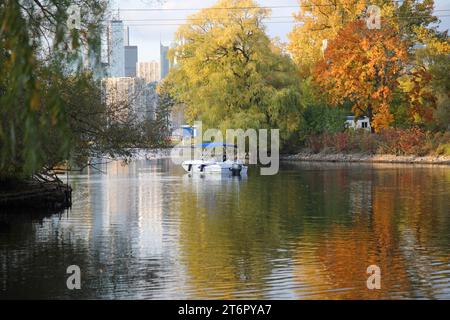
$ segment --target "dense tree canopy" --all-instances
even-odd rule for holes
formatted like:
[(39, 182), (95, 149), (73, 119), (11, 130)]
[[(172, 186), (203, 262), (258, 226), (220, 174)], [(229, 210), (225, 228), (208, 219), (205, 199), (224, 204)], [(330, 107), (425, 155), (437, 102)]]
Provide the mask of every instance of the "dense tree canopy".
[[(106, 7), (106, 0), (82, 0), (76, 1), (54, 0), (44, 0), (23, 1), (8, 0), (0, 2), (0, 69), (2, 73), (0, 80), (0, 165), (2, 175), (30, 174), (45, 165), (50, 153), (54, 157), (68, 156), (70, 141), (65, 138), (70, 127), (65, 112), (65, 104), (56, 84), (62, 76), (80, 69), (80, 47), (94, 48), (98, 46), (103, 17)], [(67, 22), (71, 12), (68, 7), (73, 4), (79, 5), (81, 9), (80, 29), (69, 29)], [(51, 144), (51, 152), (47, 149)]]
[[(222, 129), (229, 128), (259, 128), (268, 127), (281, 129), (282, 138), (287, 139), (298, 129), (300, 121), (300, 97), (298, 91), (298, 80), (297, 69), (288, 56), (283, 52), (282, 48), (271, 41), (266, 34), (262, 21), (270, 14), (267, 9), (259, 8), (254, 1), (221, 0), (211, 9), (204, 9), (189, 18), (187, 24), (180, 27), (177, 33), (178, 46), (172, 52), (177, 64), (166, 81), (168, 89), (175, 99), (186, 104), (186, 114), (189, 121), (202, 120), (205, 126)], [(219, 10), (225, 7), (237, 7), (243, 9), (231, 10)]]
[(315, 78), (327, 91), (332, 103), (338, 105), (347, 100), (351, 101), (353, 105), (353, 110), (356, 115), (366, 115), (373, 119), (373, 127), (377, 130), (388, 127), (393, 120), (389, 105), (392, 100), (392, 93), (406, 61), (406, 48), (396, 31), (388, 24), (384, 23), (380, 30), (371, 30), (366, 27), (364, 21), (357, 21), (349, 24), (338, 33), (325, 52), (325, 57), (317, 66), (315, 72)]
[(376, 131), (394, 124), (429, 126), (443, 128), (447, 127), (449, 92), (448, 87), (449, 43), (447, 32), (440, 32), (437, 28), (438, 18), (433, 14), (434, 0), (406, 0), (401, 2), (389, 0), (378, 0), (370, 3), (379, 6), (381, 17), (381, 29), (369, 29), (366, 24), (368, 14), (366, 1), (324, 0), (300, 0), (300, 13), (295, 17), (299, 23), (290, 34), (289, 49), (304, 76), (313, 76), (319, 87), (318, 95), (326, 98), (330, 106), (343, 106), (352, 105), (354, 113), (358, 115), (368, 115), (371, 119)]
[(366, 8), (366, 0), (360, 0), (350, 1), (344, 0), (299, 0), (300, 7), (300, 11), (295, 17), (299, 24), (295, 26), (289, 36), (290, 40), (289, 49), (293, 55), (295, 62), (299, 65), (302, 75), (306, 76), (310, 74), (314, 66), (322, 57), (322, 53), (323, 41), (330, 40), (334, 38), (342, 27), (343, 27), (350, 21), (354, 20), (365, 12)]
[(401, 35), (409, 50), (416, 44), (418, 37), (415, 31), (418, 27), (426, 28), (439, 21), (433, 14), (434, 4), (434, 0), (406, 0), (401, 2), (390, 0), (379, 0), (367, 2), (366, 0), (357, 0), (353, 1), (343, 0), (299, 0), (300, 11), (295, 17), (298, 22), (289, 36), (290, 40), (289, 49), (300, 68), (303, 75), (310, 75), (315, 64), (323, 58), (323, 41), (329, 41), (335, 38), (339, 31), (349, 23), (362, 19), (366, 19), (369, 15), (367, 9), (369, 4), (378, 5), (381, 10), (381, 16), (385, 21), (389, 21), (390, 25), (395, 27)]
[[(2, 73), (0, 80), (0, 181), (11, 179), (28, 177), (42, 170), (47, 171), (67, 160), (71, 163), (81, 166), (87, 165), (89, 157), (129, 155), (129, 149), (141, 141), (140, 133), (143, 129), (131, 120), (124, 123), (115, 120), (120, 119), (121, 110), (131, 108), (125, 103), (119, 103), (107, 106), (102, 96), (100, 82), (92, 73), (100, 63), (100, 43), (107, 16), (107, 0), (33, 0), (25, 1), (7, 0), (0, 2), (0, 69)], [(80, 15), (74, 14), (73, 4), (80, 8)]]
[(412, 61), (413, 66), (405, 76), (400, 79), (400, 86), (405, 95), (405, 99), (409, 106), (409, 112), (413, 123), (430, 125), (435, 128), (448, 129), (450, 122), (450, 42), (445, 33), (437, 33), (433, 30), (427, 29), (423, 27), (418, 27), (414, 29), (414, 33), (417, 38), (416, 48), (413, 52)]

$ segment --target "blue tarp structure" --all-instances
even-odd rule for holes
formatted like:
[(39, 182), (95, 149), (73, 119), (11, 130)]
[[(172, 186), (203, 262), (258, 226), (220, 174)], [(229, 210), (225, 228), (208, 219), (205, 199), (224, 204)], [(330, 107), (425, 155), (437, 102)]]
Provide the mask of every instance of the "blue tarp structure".
[(231, 148), (237, 148), (237, 146), (236, 145), (228, 144), (221, 142), (210, 142), (208, 143), (204, 143), (196, 146), (196, 147), (207, 148), (214, 148), (218, 147)]
[(183, 127), (182, 130), (182, 136), (185, 137), (195, 137), (195, 133), (194, 128), (190, 127)]

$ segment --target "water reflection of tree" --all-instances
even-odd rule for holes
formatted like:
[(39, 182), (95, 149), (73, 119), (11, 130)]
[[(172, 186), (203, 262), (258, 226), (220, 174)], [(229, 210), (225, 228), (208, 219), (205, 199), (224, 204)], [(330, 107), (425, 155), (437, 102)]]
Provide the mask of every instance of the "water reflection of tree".
[[(242, 181), (186, 181), (180, 196), (180, 241), (182, 256), (193, 298), (215, 297), (220, 298), (250, 297), (255, 298), (272, 297), (271, 292), (277, 285), (273, 276), (280, 270), (279, 261), (283, 261), (286, 272), (292, 267), (294, 275), (286, 290), (294, 290), (299, 298), (362, 298), (435, 297), (440, 289), (422, 282), (432, 282), (431, 275), (444, 267), (431, 266), (430, 262), (448, 256), (449, 230), (450, 226), (446, 201), (450, 176), (447, 169), (416, 168), (397, 166), (331, 166), (326, 169), (303, 165), (299, 168), (287, 169), (279, 177), (257, 177)], [(366, 286), (366, 268), (373, 263), (381, 267), (382, 273), (382, 291), (369, 291)], [(281, 277), (291, 277), (285, 272)], [(407, 244), (413, 239), (414, 246)]]
[[(448, 185), (450, 178), (449, 169), (413, 168), (400, 166), (374, 170), (367, 166), (366, 171), (358, 173), (360, 182), (352, 187), (348, 198), (353, 216), (351, 225), (336, 223), (323, 234), (321, 239), (309, 239), (318, 235), (314, 230), (308, 230), (302, 241), (306, 238), (318, 245), (313, 250), (297, 252), (297, 257), (296, 280), (307, 285), (298, 290), (298, 295), (303, 298), (312, 292), (317, 292), (311, 297), (320, 298), (370, 298), (423, 297), (432, 298), (443, 292), (433, 281), (440, 269), (445, 269), (444, 257), (449, 257), (448, 245), (449, 241), (448, 232), (450, 228), (448, 213)], [(382, 271), (382, 291), (368, 291), (366, 285), (366, 267), (372, 264), (378, 265)], [(347, 182), (342, 176), (350, 173), (343, 168), (344, 173), (334, 173), (330, 183), (330, 177), (322, 179), (325, 191), (327, 184), (341, 185), (344, 190), (348, 187)], [(442, 262), (440, 267), (431, 264), (437, 260)], [(360, 193), (355, 204), (355, 192)], [(361, 199), (365, 199), (365, 205), (361, 205)]]
[(189, 284), (192, 288), (193, 298), (215, 297), (228, 299), (241, 297), (264, 298), (265, 291), (268, 290), (265, 278), (270, 276), (275, 264), (274, 260), (285, 255), (281, 249), (286, 245), (288, 236), (283, 219), (288, 215), (293, 213), (292, 198), (280, 186), (284, 181), (275, 177), (271, 183), (261, 183), (251, 179), (245, 180), (232, 179), (217, 181), (187, 179), (180, 197), (179, 211), (180, 215), (180, 240), (182, 257), (189, 276)]
[[(216, 181), (187, 178), (180, 197), (180, 229), (183, 257), (190, 279), (190, 284), (197, 293), (195, 297), (216, 296), (227, 298), (246, 297), (245, 290), (256, 291), (258, 295), (248, 293), (248, 297), (263, 297), (268, 295), (272, 285), (266, 279), (272, 276), (279, 266), (277, 262), (292, 256), (294, 239), (312, 227), (324, 230), (336, 220), (342, 220), (347, 224), (351, 222), (350, 215), (346, 214), (348, 205), (343, 206), (345, 196), (339, 195), (342, 190), (339, 185), (328, 184), (328, 197), (323, 195), (323, 185), (317, 177), (318, 171), (299, 176), (298, 172), (275, 177), (257, 177), (242, 181), (234, 179)], [(314, 225), (314, 220), (321, 223)]]
[[(0, 284), (9, 297), (55, 297), (90, 298), (113, 297), (264, 298), (292, 297), (303, 298), (347, 298), (448, 297), (448, 264), (450, 260), (450, 207), (449, 198), (450, 172), (448, 168), (385, 166), (302, 165), (294, 168), (284, 168), (280, 175), (273, 177), (251, 177), (247, 179), (209, 180), (181, 179), (177, 176), (158, 176), (165, 168), (162, 162), (155, 168), (146, 163), (127, 166), (109, 167), (107, 177), (93, 174), (77, 178), (73, 212), (66, 216), (50, 216), (38, 221), (25, 220), (9, 224), (0, 234)], [(76, 261), (84, 272), (82, 292), (68, 292), (65, 286), (65, 268)], [(382, 291), (369, 291), (366, 287), (366, 267), (371, 264), (380, 265), (382, 272)]]

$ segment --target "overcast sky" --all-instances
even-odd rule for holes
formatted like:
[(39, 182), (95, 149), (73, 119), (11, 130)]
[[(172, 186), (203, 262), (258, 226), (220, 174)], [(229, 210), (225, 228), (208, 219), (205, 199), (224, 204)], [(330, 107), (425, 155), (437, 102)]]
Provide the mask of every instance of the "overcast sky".
[[(177, 24), (182, 24), (185, 18), (191, 14), (195, 13), (195, 10), (155, 11), (126, 11), (126, 9), (150, 9), (154, 8), (175, 9), (192, 9), (209, 7), (218, 1), (216, 0), (159, 0), (165, 3), (161, 4), (157, 4), (158, 0), (111, 0), (113, 9), (121, 8), (120, 17), (124, 22), (124, 24), (130, 26), (130, 45), (138, 45), (138, 60), (142, 61), (159, 60), (159, 45), (160, 41), (167, 45), (171, 43), (177, 28)], [(287, 42), (287, 34), (292, 30), (293, 24), (292, 14), (298, 11), (298, 0), (256, 0), (262, 6), (290, 6), (287, 8), (276, 8), (272, 9), (272, 18), (266, 23), (268, 34), (272, 37), (278, 37)], [(436, 10), (435, 14), (441, 19), (440, 29), (447, 30), (450, 28), (450, 0), (435, 0), (436, 6)]]

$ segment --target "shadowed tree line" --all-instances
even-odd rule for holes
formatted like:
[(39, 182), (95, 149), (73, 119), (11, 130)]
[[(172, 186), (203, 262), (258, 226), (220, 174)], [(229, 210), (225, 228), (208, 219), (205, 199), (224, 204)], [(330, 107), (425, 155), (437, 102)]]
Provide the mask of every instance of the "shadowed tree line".
[[(160, 114), (150, 124), (158, 127), (159, 137), (149, 137), (148, 122), (139, 124), (131, 117), (124, 120), (122, 116), (123, 110), (131, 107), (125, 103), (106, 104), (102, 92), (100, 81), (94, 74), (95, 68), (87, 65), (87, 61), (95, 60), (94, 65), (100, 65), (100, 45), (108, 15), (108, 0), (27, 0), (21, 1), (7, 0), (0, 3), (0, 87), (0, 185), (7, 189), (11, 187), (11, 181), (22, 180), (41, 174), (45, 176), (53, 172), (54, 167), (84, 167), (90, 157), (126, 157), (131, 155), (131, 148), (146, 146), (150, 147), (159, 143), (159, 138), (166, 128), (166, 115)], [(80, 29), (69, 29), (67, 22), (71, 13), (68, 9), (72, 5), (78, 5), (81, 10)]]

